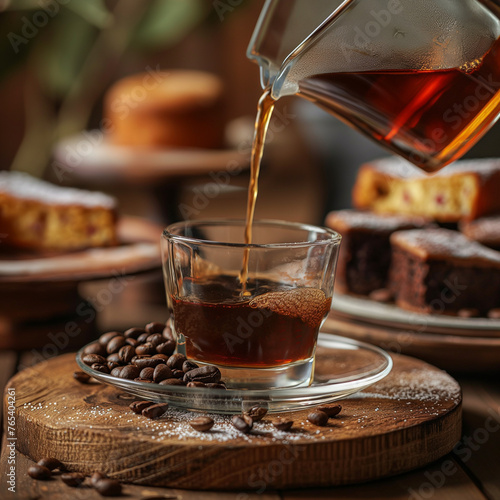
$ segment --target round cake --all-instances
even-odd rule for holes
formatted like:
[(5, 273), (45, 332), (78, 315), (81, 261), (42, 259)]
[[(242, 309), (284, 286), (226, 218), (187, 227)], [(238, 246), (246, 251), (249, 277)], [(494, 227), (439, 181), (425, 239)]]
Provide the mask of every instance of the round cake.
[(109, 141), (114, 144), (126, 146), (149, 148), (218, 148), (223, 146), (224, 126), (222, 109), (223, 87), (222, 82), (217, 76), (204, 72), (183, 70), (161, 71), (150, 69), (145, 72), (129, 76), (118, 81), (108, 90), (104, 104), (104, 121)]

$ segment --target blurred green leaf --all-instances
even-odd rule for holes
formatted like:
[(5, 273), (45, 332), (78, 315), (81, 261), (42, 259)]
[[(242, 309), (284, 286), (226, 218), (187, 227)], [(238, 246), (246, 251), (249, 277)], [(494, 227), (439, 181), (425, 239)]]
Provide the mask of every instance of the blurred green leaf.
[(43, 45), (37, 59), (37, 68), (40, 80), (45, 88), (53, 97), (60, 98), (64, 96), (76, 79), (78, 74), (97, 33), (95, 28), (79, 16), (70, 11), (65, 11), (55, 18), (51, 36)]
[(113, 18), (112, 14), (108, 10), (103, 0), (81, 0), (79, 1), (71, 1), (65, 4), (66, 8), (76, 13), (88, 22), (96, 27), (101, 29), (109, 26)]
[(133, 47), (146, 48), (154, 47), (160, 45), (164, 47), (175, 44), (202, 20), (203, 20), (211, 9), (211, 3), (204, 0), (154, 0), (138, 26), (131, 43)]

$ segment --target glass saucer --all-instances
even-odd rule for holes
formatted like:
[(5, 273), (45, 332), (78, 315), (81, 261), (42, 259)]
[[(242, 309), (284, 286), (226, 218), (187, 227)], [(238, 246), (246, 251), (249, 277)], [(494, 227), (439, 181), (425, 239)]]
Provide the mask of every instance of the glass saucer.
[(309, 387), (277, 388), (262, 390), (188, 388), (181, 386), (170, 386), (139, 382), (118, 378), (95, 371), (82, 362), (83, 348), (77, 353), (76, 360), (81, 369), (99, 381), (117, 388), (144, 399), (167, 402), (173, 407), (188, 410), (227, 414), (240, 413), (256, 405), (266, 407), (269, 412), (279, 412), (294, 411), (332, 402), (364, 389), (386, 377), (392, 369), (392, 359), (385, 351), (369, 344), (329, 334), (320, 333), (316, 352), (314, 381)]

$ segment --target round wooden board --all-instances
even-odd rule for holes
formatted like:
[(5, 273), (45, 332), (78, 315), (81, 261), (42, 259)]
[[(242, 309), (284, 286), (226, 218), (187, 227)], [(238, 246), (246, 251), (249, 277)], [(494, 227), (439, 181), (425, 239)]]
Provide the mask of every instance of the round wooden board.
[(35, 460), (48, 456), (57, 457), (71, 469), (89, 474), (97, 469), (123, 481), (146, 485), (193, 489), (239, 490), (337, 485), (359, 482), (396, 474), (422, 466), (448, 453), (461, 437), (461, 392), (457, 382), (445, 373), (419, 360), (395, 355), (393, 373), (366, 391), (342, 401), (343, 411), (325, 427), (315, 427), (306, 420), (307, 410), (282, 415), (294, 420), (294, 432), (273, 432), (272, 421), (278, 417), (272, 414), (255, 425), (251, 435), (242, 435), (231, 426), (229, 416), (214, 415), (215, 426), (209, 433), (201, 434), (191, 429), (188, 422), (195, 414), (170, 409), (162, 419), (153, 421), (131, 412), (128, 406), (134, 398), (109, 386), (94, 384), (81, 385), (71, 377), (76, 365), (72, 353), (45, 362), (19, 373), (6, 386), (15, 389), (17, 447), (20, 451)]

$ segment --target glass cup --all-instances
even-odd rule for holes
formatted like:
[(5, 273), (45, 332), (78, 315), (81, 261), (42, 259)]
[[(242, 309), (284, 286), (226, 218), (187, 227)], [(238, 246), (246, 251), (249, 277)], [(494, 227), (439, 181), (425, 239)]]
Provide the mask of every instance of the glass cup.
[[(178, 351), (200, 365), (209, 364), (219, 368), (228, 387), (259, 389), (308, 385), (312, 381), (315, 349), (319, 330), (331, 306), (336, 265), (341, 239), (339, 234), (328, 229), (302, 224), (277, 221), (258, 221), (253, 223), (253, 244), (244, 244), (245, 220), (182, 221), (164, 229), (162, 240), (162, 255), (166, 294), (171, 326), (178, 344)], [(243, 284), (240, 279), (245, 256), (247, 260), (248, 278)]]

